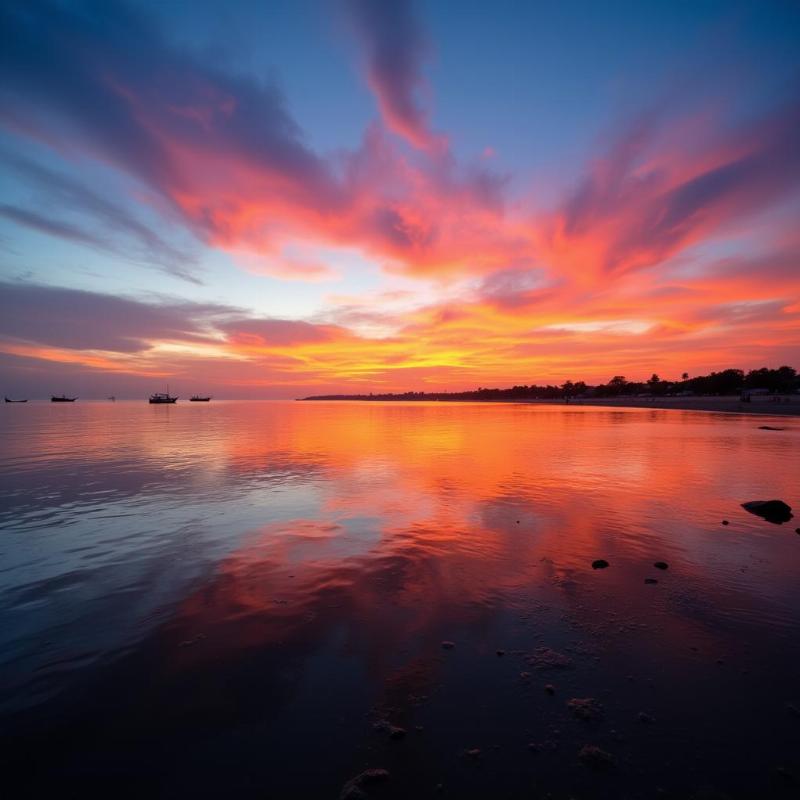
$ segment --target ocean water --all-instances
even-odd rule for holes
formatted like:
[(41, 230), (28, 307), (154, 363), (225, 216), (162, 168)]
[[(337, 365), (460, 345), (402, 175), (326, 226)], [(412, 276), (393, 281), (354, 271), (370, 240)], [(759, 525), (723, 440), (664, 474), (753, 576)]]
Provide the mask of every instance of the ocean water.
[[(359, 788), (367, 797), (795, 797), (800, 789), (800, 465), (800, 420), (693, 412), (506, 404), (221, 402), (168, 405), (75, 402), (0, 406), (0, 752), (12, 797), (338, 797), (349, 780), (369, 767), (389, 770), (389, 780)], [(784, 499), (799, 515), (781, 526), (747, 513), (741, 502)], [(608, 753), (609, 764), (593, 762), (586, 745)], [(591, 698), (582, 719), (568, 701)]]

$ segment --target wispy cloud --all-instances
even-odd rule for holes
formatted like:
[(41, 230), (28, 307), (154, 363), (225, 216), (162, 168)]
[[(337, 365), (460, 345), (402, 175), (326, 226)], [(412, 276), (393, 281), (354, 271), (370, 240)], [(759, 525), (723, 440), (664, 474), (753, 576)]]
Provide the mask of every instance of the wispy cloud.
[(428, 115), (423, 107), (420, 95), (427, 87), (422, 70), (422, 63), (428, 52), (429, 43), (417, 18), (411, 0), (390, 0), (386, 2), (375, 2), (371, 0), (348, 0), (349, 7), (365, 52), (367, 80), (377, 98), (381, 113), (388, 127), (416, 147), (423, 149), (441, 148), (447, 144), (445, 138), (432, 132), (429, 126)]

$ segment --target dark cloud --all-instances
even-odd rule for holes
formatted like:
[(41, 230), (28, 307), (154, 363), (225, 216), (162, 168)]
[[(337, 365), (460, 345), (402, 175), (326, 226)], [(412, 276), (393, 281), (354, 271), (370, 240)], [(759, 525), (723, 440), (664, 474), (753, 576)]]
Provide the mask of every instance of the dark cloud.
[(0, 337), (7, 340), (18, 340), (49, 346), (80, 350), (93, 349), (130, 353), (146, 350), (150, 341), (161, 340), (206, 341), (208, 329), (216, 320), (228, 318), (239, 311), (223, 306), (186, 303), (156, 305), (129, 299), (84, 291), (23, 283), (0, 283)]

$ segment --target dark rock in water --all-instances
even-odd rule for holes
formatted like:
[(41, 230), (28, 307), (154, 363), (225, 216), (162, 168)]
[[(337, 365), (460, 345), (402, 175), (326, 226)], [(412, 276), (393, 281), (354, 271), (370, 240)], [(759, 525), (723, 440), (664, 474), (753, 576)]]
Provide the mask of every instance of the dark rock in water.
[(782, 431), (785, 429), (781, 427), (774, 427), (766, 425), (759, 426), (760, 431), (761, 430), (776, 431)]
[(443, 641), (441, 644), (443, 649), (451, 649), (455, 648), (455, 643), (451, 641)]
[(505, 655), (505, 650), (499, 649), (496, 651), (496, 655), (499, 657), (501, 657)]
[(722, 520), (722, 522), (721, 524), (726, 526), (729, 525), (729, 521), (727, 520)]
[(796, 706), (792, 704), (787, 704), (787, 710), (792, 717), (800, 718), (800, 709)]
[(345, 784), (340, 794), (340, 800), (363, 800), (368, 797), (367, 791), (363, 788), (383, 782), (389, 779), (390, 774), (387, 769), (376, 768), (366, 770), (353, 778)]
[(799, 527), (795, 529), (795, 532), (798, 534), (800, 534), (800, 527)]
[(555, 694), (555, 687), (551, 684), (546, 684), (544, 688), (545, 692), (551, 696)]
[(609, 562), (604, 559), (597, 559), (592, 562), (592, 568), (596, 570), (599, 569), (604, 569), (609, 567)]
[(614, 756), (595, 745), (586, 745), (579, 751), (579, 757), (582, 762), (591, 768), (597, 770), (606, 770), (612, 768), (615, 763)]
[(653, 566), (658, 569), (663, 570), (667, 570), (669, 565), (665, 562), (661, 561), (656, 561)]
[(465, 752), (466, 756), (474, 760), (480, 759), (481, 754), (481, 750), (478, 748), (472, 748)]
[(657, 584), (658, 580), (654, 578), (645, 578), (644, 581), (645, 584)]
[(791, 507), (781, 500), (774, 500), (760, 501), (748, 501), (741, 504), (744, 509), (753, 514), (761, 517), (774, 524), (781, 524), (790, 520), (793, 516), (791, 512)]
[(603, 713), (602, 705), (593, 698), (572, 698), (567, 702), (567, 706), (576, 718), (586, 721), (590, 721), (602, 717)]
[(649, 724), (654, 722), (654, 718), (650, 715), (645, 712), (640, 712), (638, 715), (638, 720), (645, 724)]

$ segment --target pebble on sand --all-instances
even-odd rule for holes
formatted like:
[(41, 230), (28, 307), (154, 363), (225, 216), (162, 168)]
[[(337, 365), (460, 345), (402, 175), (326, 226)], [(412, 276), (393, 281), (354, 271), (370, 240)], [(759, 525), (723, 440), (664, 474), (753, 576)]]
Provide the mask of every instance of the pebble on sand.
[(579, 751), (579, 757), (582, 762), (591, 768), (597, 770), (606, 770), (612, 768), (615, 763), (614, 756), (595, 745), (586, 745)]
[(654, 578), (645, 578), (644, 581), (645, 584), (657, 584), (658, 580)]
[(658, 562), (654, 562), (653, 566), (658, 569), (663, 570), (667, 570), (669, 566), (667, 562), (661, 561), (656, 561)]
[(369, 796), (363, 787), (381, 783), (389, 779), (390, 775), (387, 769), (377, 768), (373, 768), (364, 771), (347, 782), (344, 786), (340, 794), (340, 800), (363, 800)]
[(729, 521), (727, 520), (722, 520), (722, 525), (729, 525)]
[(609, 562), (604, 559), (597, 559), (592, 562), (592, 568), (596, 570), (599, 569), (604, 569), (609, 567)]

